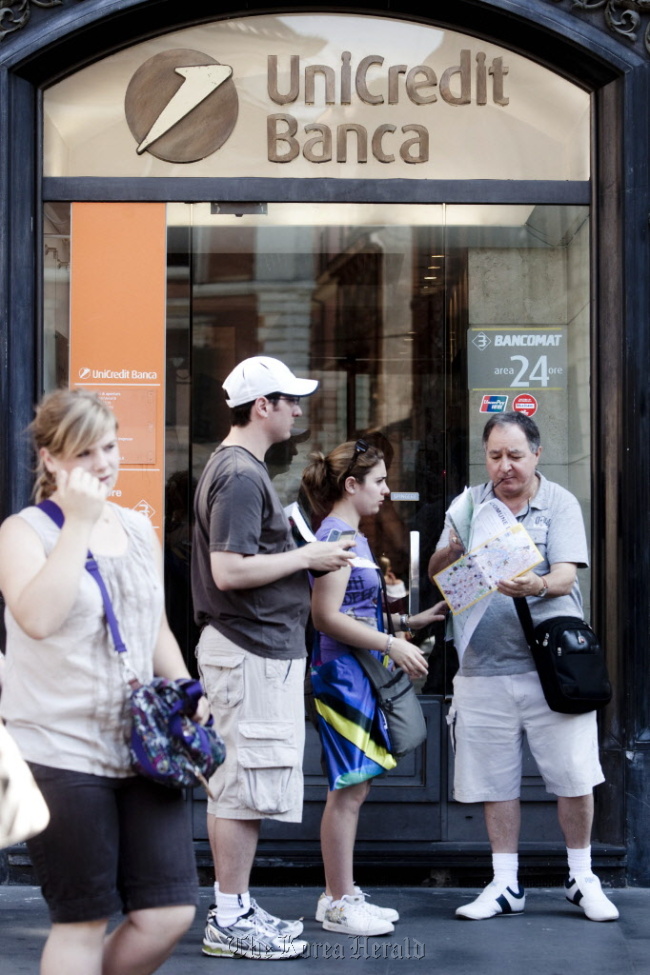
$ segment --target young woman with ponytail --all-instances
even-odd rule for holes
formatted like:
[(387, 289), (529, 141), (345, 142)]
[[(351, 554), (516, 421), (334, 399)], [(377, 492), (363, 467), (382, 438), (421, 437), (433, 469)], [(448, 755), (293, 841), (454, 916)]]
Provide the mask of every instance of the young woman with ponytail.
[[(387, 635), (381, 597), (380, 571), (364, 535), (359, 530), (361, 518), (376, 515), (389, 493), (383, 452), (362, 440), (342, 444), (325, 456), (315, 453), (303, 474), (302, 487), (316, 516), (324, 518), (315, 534), (320, 541), (328, 538), (332, 532), (353, 532), (355, 558), (350, 567), (312, 579), (312, 620), (318, 636), (312, 657), (312, 679), (329, 790), (321, 824), (321, 845), (327, 888), (319, 899), (316, 916), (325, 929), (360, 936), (389, 935), (399, 917), (397, 910), (370, 904), (354, 882), (353, 855), (360, 809), (368, 795), (372, 778), (396, 766), (389, 739), (371, 687), (351, 648), (359, 648), (383, 658), (386, 654), (413, 679), (427, 675), (427, 664), (419, 646), (402, 637)], [(408, 618), (408, 628), (415, 631), (443, 618), (444, 602)], [(400, 630), (400, 617), (394, 616), (394, 629)]]

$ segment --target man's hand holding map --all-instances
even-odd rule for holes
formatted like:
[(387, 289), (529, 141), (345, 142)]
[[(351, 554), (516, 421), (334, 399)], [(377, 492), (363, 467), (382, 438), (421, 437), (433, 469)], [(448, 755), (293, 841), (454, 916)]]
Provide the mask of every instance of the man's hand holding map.
[(462, 612), (496, 590), (499, 580), (511, 579), (527, 571), (542, 561), (542, 557), (524, 526), (516, 523), (509, 525), (497, 534), (479, 544), (435, 576), (434, 580), (454, 615)]

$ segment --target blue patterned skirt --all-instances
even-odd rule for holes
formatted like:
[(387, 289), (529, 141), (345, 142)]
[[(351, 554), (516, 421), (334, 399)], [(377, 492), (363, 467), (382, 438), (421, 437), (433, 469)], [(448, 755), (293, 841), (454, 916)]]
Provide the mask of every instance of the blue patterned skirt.
[(323, 759), (330, 790), (339, 789), (365, 781), (395, 767), (398, 763), (390, 752), (390, 741), (384, 715), (378, 706), (372, 686), (354, 655), (345, 654), (335, 659), (312, 667), (312, 685), (319, 718), (319, 732), (323, 749)]

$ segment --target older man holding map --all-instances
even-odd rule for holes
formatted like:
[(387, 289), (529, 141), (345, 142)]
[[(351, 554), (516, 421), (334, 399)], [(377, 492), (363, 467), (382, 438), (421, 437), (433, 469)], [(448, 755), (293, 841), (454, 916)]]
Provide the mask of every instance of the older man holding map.
[[(428, 568), (432, 577), (503, 530), (522, 524), (524, 546), (513, 545), (513, 557), (524, 559), (514, 571), (505, 571), (501, 580), (490, 580), (489, 572), (464, 578), (447, 602), (459, 601), (452, 621), (459, 665), (449, 717), (455, 748), (455, 799), (467, 803), (482, 802), (492, 852), (493, 878), (474, 901), (456, 909), (457, 917), (474, 920), (523, 913), (526, 893), (518, 880), (522, 744), (524, 732), (548, 791), (558, 796), (558, 818), (567, 845), (568, 869), (564, 895), (593, 921), (608, 921), (619, 917), (617, 908), (605, 895), (591, 868), (591, 831), (593, 820), (593, 787), (605, 780), (599, 762), (595, 711), (574, 715), (556, 713), (548, 707), (512, 597), (528, 597), (534, 623), (553, 616), (584, 616), (576, 569), (587, 566), (588, 555), (583, 519), (577, 499), (559, 485), (549, 481), (536, 471), (542, 450), (539, 431), (533, 420), (520, 412), (493, 414), (483, 432), (488, 483), (469, 488), (449, 506), (443, 531)], [(495, 564), (502, 564), (504, 552), (500, 546)]]

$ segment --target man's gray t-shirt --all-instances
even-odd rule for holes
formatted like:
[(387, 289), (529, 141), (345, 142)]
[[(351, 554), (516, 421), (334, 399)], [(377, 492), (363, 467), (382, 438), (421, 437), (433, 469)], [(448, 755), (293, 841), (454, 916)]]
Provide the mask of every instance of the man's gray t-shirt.
[(246, 556), (281, 553), (295, 548), (290, 526), (264, 464), (242, 446), (225, 446), (217, 449), (208, 461), (199, 481), (195, 497), (195, 523), (192, 556), (192, 589), (195, 617), (199, 626), (210, 624), (240, 647), (261, 656), (282, 659), (305, 657), (305, 630), (309, 609), (309, 587), (306, 571), (299, 571), (268, 584), (253, 588), (222, 591), (217, 588), (211, 573), (210, 556), (211, 552), (233, 552)]
[[(562, 487), (537, 474), (540, 484), (536, 495), (516, 517), (525, 527), (544, 559), (532, 570), (540, 576), (548, 573), (552, 564), (565, 562), (574, 563), (580, 568), (588, 566), (588, 551), (583, 519), (578, 501), (572, 494)], [(512, 598), (497, 592), (487, 597), (487, 608), (475, 630), (464, 653), (459, 673), (464, 676), (489, 676), (525, 673), (536, 669), (521, 626)], [(562, 615), (583, 618), (582, 600), (577, 577), (570, 593), (564, 596), (548, 598), (530, 597), (528, 601), (534, 625), (548, 618)], [(491, 482), (470, 488), (475, 506), (494, 497)], [(436, 549), (444, 547), (448, 544), (450, 525), (447, 520)]]

